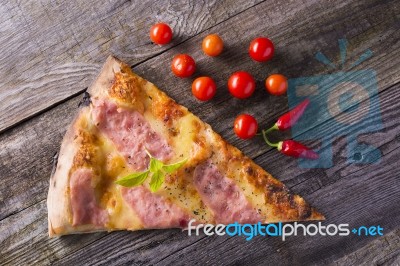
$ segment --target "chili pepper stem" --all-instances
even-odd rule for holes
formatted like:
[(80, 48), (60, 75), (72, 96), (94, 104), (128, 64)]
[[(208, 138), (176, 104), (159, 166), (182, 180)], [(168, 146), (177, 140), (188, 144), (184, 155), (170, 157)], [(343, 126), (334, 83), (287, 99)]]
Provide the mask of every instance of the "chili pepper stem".
[(276, 123), (273, 125), (273, 126), (266, 130), (265, 129), (265, 134), (267, 134), (275, 130), (279, 130), (279, 129)]
[(279, 143), (278, 141), (277, 147), (278, 151), (281, 151), (282, 150), (283, 142), (284, 141), (280, 141)]
[(275, 130), (278, 130), (278, 127), (275, 123), (272, 127), (266, 130), (262, 130), (262, 135), (265, 142), (270, 146), (276, 148), (278, 148), (279, 143), (273, 143), (268, 140), (267, 135), (270, 131), (271, 132)]

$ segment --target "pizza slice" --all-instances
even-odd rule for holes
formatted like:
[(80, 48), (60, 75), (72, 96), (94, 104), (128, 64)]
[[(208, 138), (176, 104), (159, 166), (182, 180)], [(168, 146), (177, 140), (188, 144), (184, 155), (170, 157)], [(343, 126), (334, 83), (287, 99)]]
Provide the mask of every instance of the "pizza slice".
[(154, 229), (169, 228), (186, 228), (190, 220), (195, 219), (197, 223), (210, 224), (249, 223), (265, 223), (314, 220), (321, 220), (325, 218), (298, 195), (291, 194), (286, 187), (234, 147), (226, 142), (205, 123), (166, 95), (152, 84), (132, 72), (130, 67), (111, 55), (103, 67), (100, 74), (88, 90), (91, 99), (81, 108), (77, 117), (67, 131), (62, 143), (56, 168), (51, 178), (47, 202), (48, 208), (49, 236), (56, 236), (74, 233), (101, 231)]

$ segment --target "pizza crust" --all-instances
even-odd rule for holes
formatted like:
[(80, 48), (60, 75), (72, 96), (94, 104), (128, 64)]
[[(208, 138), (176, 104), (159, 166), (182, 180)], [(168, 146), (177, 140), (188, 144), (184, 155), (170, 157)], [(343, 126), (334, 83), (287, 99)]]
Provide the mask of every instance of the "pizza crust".
[[(66, 234), (85, 232), (104, 231), (91, 225), (77, 226), (72, 227), (72, 218), (69, 194), (68, 189), (69, 189), (70, 171), (73, 165), (74, 157), (77, 153), (79, 148), (78, 143), (74, 142), (79, 129), (79, 125), (78, 121), (84, 116), (88, 115), (90, 111), (90, 107), (81, 107), (81, 109), (64, 136), (61, 146), (55, 171), (50, 178), (49, 190), (47, 199), (49, 236), (51, 237)], [(114, 72), (120, 71), (120, 61), (114, 57), (110, 56), (107, 60), (98, 76), (93, 83), (88, 89), (89, 94), (98, 96), (104, 94), (112, 84), (114, 79)]]
[(101, 96), (108, 97), (107, 92), (108, 89), (113, 85), (114, 79), (114, 74), (121, 71), (121, 64), (123, 64), (123, 62), (113, 56), (109, 56), (106, 61), (102, 68), (100, 73), (98, 76), (88, 89), (88, 91), (91, 97), (99, 97)]
[[(70, 224), (71, 210), (70, 212), (69, 194), (67, 190), (69, 186), (69, 173), (73, 163), (73, 159), (77, 151), (78, 147), (73, 141), (76, 130), (75, 126), (78, 119), (84, 110), (81, 110), (64, 137), (62, 142), (57, 164), (53, 175), (51, 176), (47, 201), (48, 213), (48, 218), (49, 236), (51, 236), (63, 234), (69, 231), (68, 225)], [(86, 106), (84, 109), (88, 109)]]

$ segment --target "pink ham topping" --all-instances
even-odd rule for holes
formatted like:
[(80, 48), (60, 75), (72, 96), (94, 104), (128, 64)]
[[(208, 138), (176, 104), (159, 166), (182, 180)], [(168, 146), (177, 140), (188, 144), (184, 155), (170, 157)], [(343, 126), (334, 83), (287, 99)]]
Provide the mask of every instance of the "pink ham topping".
[(99, 226), (103, 226), (108, 220), (108, 216), (107, 212), (99, 207), (96, 201), (94, 190), (91, 183), (93, 175), (92, 171), (88, 169), (78, 169), (71, 175), (70, 182), (70, 196), (73, 219), (73, 226), (87, 224), (93, 224)]
[(256, 223), (263, 220), (257, 212), (246, 199), (237, 185), (230, 179), (222, 175), (214, 165), (208, 162), (196, 167), (194, 174), (194, 184), (206, 206), (212, 210), (214, 214), (216, 222), (219, 223), (225, 224), (237, 222), (242, 224), (245, 223)]
[(125, 200), (135, 211), (140, 218), (145, 228), (159, 229), (162, 228), (186, 228), (190, 218), (181, 208), (166, 200), (162, 196), (151, 193), (148, 189), (142, 186), (131, 188), (122, 188), (122, 194)]
[[(93, 118), (101, 132), (107, 136), (115, 145), (117, 149), (126, 159), (130, 168), (134, 171), (142, 171), (148, 168), (149, 158), (145, 150), (146, 148), (152, 156), (164, 161), (172, 157), (173, 153), (171, 148), (163, 137), (150, 128), (152, 127), (139, 112), (126, 110), (117, 107), (114, 103), (104, 100), (98, 100), (93, 102), (94, 106), (93, 113)], [(129, 188), (121, 188), (123, 198), (134, 211), (142, 222), (145, 228), (172, 228), (170, 227), (182, 228), (186, 227), (190, 218), (180, 207), (159, 195), (151, 193), (148, 189), (143, 186)]]
[(157, 133), (151, 129), (150, 125), (140, 113), (136, 111), (131, 111), (119, 108), (118, 108), (116, 104), (105, 100), (95, 100), (93, 103), (94, 107), (93, 112), (93, 118), (99, 129), (115, 144), (117, 149), (125, 158), (132, 169), (136, 171), (146, 170), (150, 159), (144, 149), (146, 149), (155, 157), (162, 161), (169, 159), (172, 155), (172, 150), (165, 139), (164, 139)]

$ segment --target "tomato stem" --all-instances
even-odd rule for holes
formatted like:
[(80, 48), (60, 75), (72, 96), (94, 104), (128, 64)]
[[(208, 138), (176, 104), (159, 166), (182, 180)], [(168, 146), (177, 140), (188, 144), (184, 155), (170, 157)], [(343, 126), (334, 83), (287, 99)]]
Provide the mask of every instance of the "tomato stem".
[(262, 135), (265, 142), (270, 146), (276, 148), (278, 148), (279, 143), (273, 143), (268, 140), (267, 135), (269, 133), (275, 130), (278, 130), (278, 127), (275, 123), (272, 127), (266, 130), (262, 130)]

